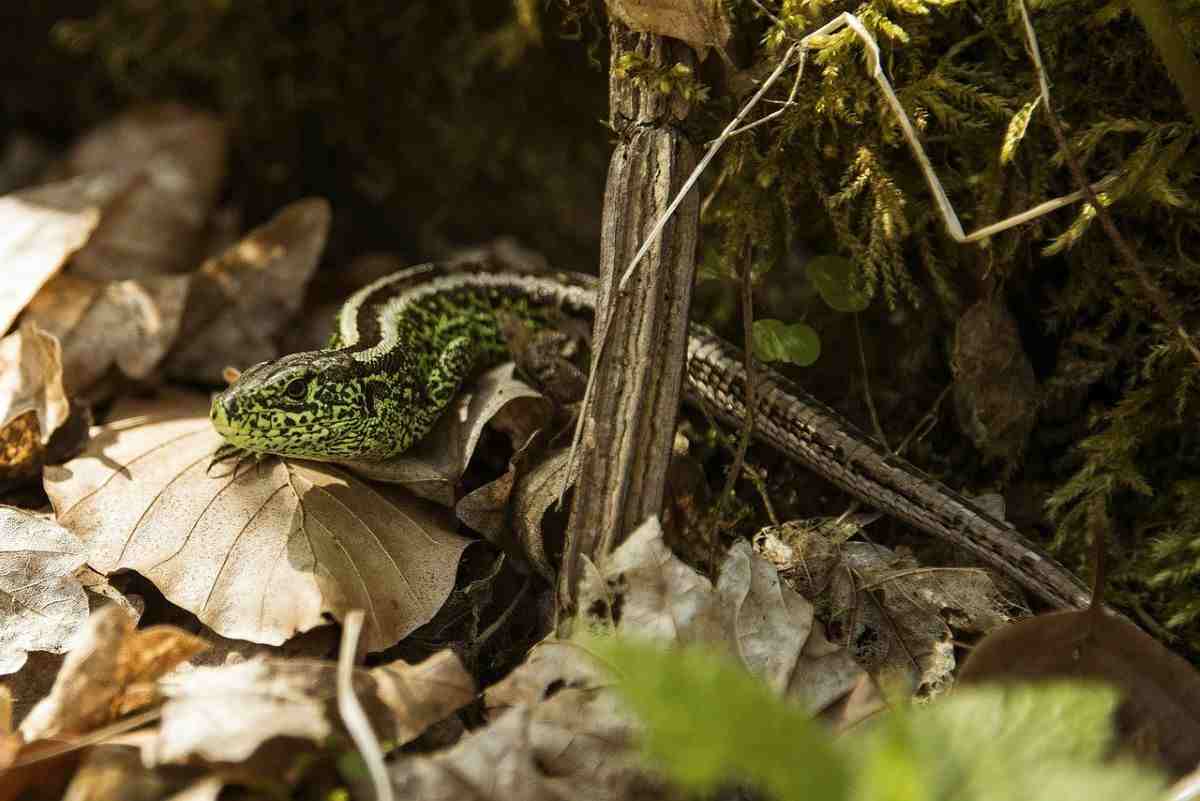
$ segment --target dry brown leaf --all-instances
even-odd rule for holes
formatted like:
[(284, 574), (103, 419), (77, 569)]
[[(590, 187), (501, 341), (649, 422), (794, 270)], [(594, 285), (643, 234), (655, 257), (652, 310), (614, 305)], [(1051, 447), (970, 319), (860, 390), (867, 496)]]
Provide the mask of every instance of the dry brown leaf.
[(340, 619), (351, 608), (367, 610), (366, 647), (373, 652), (390, 646), (432, 618), (453, 588), (459, 559), (469, 541), (456, 534), (448, 514), (396, 489), (374, 487), (331, 465), (269, 458), (237, 472), (232, 461), (209, 471), (210, 457), (221, 441), (206, 417), (175, 416), (187, 410), (164, 408), (149, 419), (103, 426), (81, 457), (46, 471), (46, 490), (63, 524), (84, 540), (90, 566), (104, 573), (130, 568), (152, 581), (165, 596), (225, 637), (275, 644), (326, 622), (326, 612)]
[(795, 521), (763, 529), (754, 538), (755, 548), (778, 567), (788, 584), (815, 602), (839, 641), (845, 642), (859, 664), (885, 683), (900, 681), (924, 697), (934, 697), (950, 687), (956, 666), (955, 647), (956, 635), (985, 633), (1009, 621), (1009, 606), (987, 572), (978, 569), (926, 568), (874, 543), (848, 542), (873, 516)]
[(784, 585), (774, 567), (754, 554), (747, 541), (736, 542), (730, 549), (719, 575), (717, 589), (721, 604), (731, 619), (733, 640), (740, 660), (755, 675), (760, 676), (777, 694), (785, 691), (796, 665), (797, 657), (812, 632), (814, 617), (812, 605), (792, 589)]
[(607, 0), (606, 5), (612, 15), (634, 31), (653, 33), (682, 40), (699, 49), (711, 46), (724, 47), (731, 36), (731, 29), (721, 0)]
[(494, 718), (508, 708), (522, 705), (533, 706), (568, 688), (588, 690), (611, 685), (611, 679), (603, 663), (581, 644), (573, 641), (547, 638), (530, 649), (523, 662), (505, 678), (485, 691), (484, 698), (489, 717)]
[(163, 801), (217, 801), (226, 783), (219, 777), (211, 776), (196, 780), (192, 784), (168, 797)]
[(601, 569), (586, 562), (578, 593), (581, 622), (586, 626), (615, 622), (618, 633), (641, 636), (679, 644), (706, 642), (736, 655), (749, 672), (766, 682), (775, 692), (801, 701), (814, 713), (852, 691), (862, 673), (848, 653), (827, 643), (822, 629), (814, 624), (812, 604), (781, 582), (774, 567), (753, 552), (746, 541), (734, 543), (721, 566), (716, 586), (678, 559), (666, 546), (657, 518), (650, 518), (614, 550)]
[(18, 331), (0, 340), (0, 428), (4, 427), (17, 417), (30, 411), (35, 412), (41, 444), (45, 444), (53, 433), (69, 417), (70, 407), (63, 384), (62, 354), (58, 340), (28, 320)]
[(725, 638), (724, 615), (711, 582), (675, 557), (663, 541), (661, 527), (656, 518), (649, 518), (613, 551), (598, 572), (585, 571), (579, 592), (579, 608), (584, 615), (602, 623), (606, 619), (613, 619), (619, 631), (681, 644), (701, 641), (731, 645)]
[(346, 463), (347, 467), (364, 478), (402, 485), (418, 495), (449, 507), (454, 505), (458, 496), (458, 484), (472, 457), (485, 426), (492, 422), (511, 436), (515, 449), (523, 445), (550, 415), (550, 404), (542, 395), (515, 376), (515, 364), (506, 363), (485, 372), (462, 391), (442, 415), (435, 427), (420, 443), (400, 457), (383, 463)]
[(127, 745), (103, 744), (87, 750), (62, 797), (71, 801), (158, 801), (173, 789), (180, 786), (180, 777), (169, 778), (163, 773), (150, 770), (143, 765), (138, 750)]
[(455, 504), (455, 513), (459, 520), (514, 557), (525, 561), (526, 557), (509, 536), (509, 517), (510, 499), (517, 480), (527, 469), (527, 465), (534, 451), (540, 447), (541, 437), (536, 433), (511, 456), (508, 468), (503, 475), (464, 496)]
[(535, 708), (522, 705), (508, 710), (490, 725), (466, 736), (451, 749), (429, 756), (413, 756), (398, 762), (391, 771), (396, 797), (448, 801), (466, 798), (488, 801), (517, 798), (526, 801), (560, 801), (565, 798), (587, 800), (664, 797), (665, 788), (648, 775), (631, 741), (629, 717), (616, 711), (612, 692), (564, 690)]
[(22, 510), (0, 506), (0, 606), (4, 611), (0, 618), (0, 675), (12, 673), (23, 667), (31, 650), (62, 654), (69, 649), (71, 639), (88, 619), (88, 601), (83, 588), (73, 574), (84, 563), (84, 547), (77, 537), (55, 523)]
[(224, 251), (220, 256), (204, 263), (193, 277), (177, 344), (165, 362), (166, 371), (172, 378), (220, 385), (224, 368), (231, 365), (245, 367), (280, 356), (275, 338), (283, 327), (300, 309), (305, 290), (320, 260), (332, 216), (328, 202), (317, 197), (294, 202)]
[[(554, 581), (561, 548), (548, 547), (548, 537), (561, 543), (561, 529), (565, 533), (565, 515), (559, 515), (560, 526), (547, 525), (547, 515), (557, 503), (564, 477), (571, 464), (569, 447), (548, 454), (519, 478), (512, 494), (512, 510), (510, 516), (514, 539), (525, 560), (549, 581)], [(568, 487), (574, 484), (573, 477)]]
[(176, 340), (191, 276), (159, 276), (140, 281), (127, 280), (104, 283), (67, 275), (58, 277), (46, 285), (28, 306), (27, 316), (62, 342), (64, 382), (72, 395), (86, 393), (115, 365), (128, 377), (140, 379), (148, 377)]
[(118, 607), (109, 605), (91, 616), (64, 662), (49, 695), (39, 702), (22, 722), (19, 730), (26, 741), (84, 734), (148, 704), (155, 699), (154, 682), (177, 664), (186, 660), (206, 647), (202, 640), (180, 629), (168, 626), (155, 626), (139, 631), (134, 628), (134, 623)]
[(37, 192), (0, 197), (0, 263), (5, 264), (4, 292), (0, 294), (0, 333), (7, 331), (24, 307), (62, 266), (70, 255), (83, 246), (98, 224), (101, 213), (98, 204), (66, 209), (58, 201), (61, 192), (76, 193), (82, 188), (78, 180), (43, 187)]
[(71, 261), (74, 275), (105, 281), (130, 279), (139, 280), (192, 269), (198, 262), (198, 252), (207, 220), (224, 179), (227, 144), (226, 126), (216, 117), (175, 104), (142, 108), (117, 117), (84, 135), (55, 170), (55, 177), (74, 177), (113, 169), (138, 176), (115, 203), (109, 205), (97, 230)]
[[(320, 743), (340, 729), (335, 699), (336, 664), (326, 661), (261, 659), (220, 667), (196, 669), (170, 683), (164, 682), (165, 703), (157, 737), (142, 753), (148, 764), (186, 763), (198, 759), (214, 762), (239, 762), (249, 759), (261, 746), (280, 736)], [(415, 666), (400, 662), (369, 669), (355, 669), (354, 690), (366, 710), (377, 736), (404, 744), (475, 697), (474, 681), (451, 652), (442, 652)]]

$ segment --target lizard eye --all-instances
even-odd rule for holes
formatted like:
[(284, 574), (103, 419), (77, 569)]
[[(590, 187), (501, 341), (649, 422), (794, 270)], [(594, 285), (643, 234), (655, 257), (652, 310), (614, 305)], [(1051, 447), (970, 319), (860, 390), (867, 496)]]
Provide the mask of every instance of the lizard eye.
[(290, 398), (296, 400), (301, 400), (305, 398), (307, 394), (307, 381), (304, 379), (294, 379), (287, 384), (284, 390), (285, 394)]

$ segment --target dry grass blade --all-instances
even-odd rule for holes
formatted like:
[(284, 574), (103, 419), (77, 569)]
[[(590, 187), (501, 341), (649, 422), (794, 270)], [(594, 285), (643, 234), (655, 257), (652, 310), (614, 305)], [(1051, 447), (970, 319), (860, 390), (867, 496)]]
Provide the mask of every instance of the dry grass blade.
[(376, 801), (393, 801), (394, 795), (384, 762), (384, 756), (379, 740), (354, 692), (353, 683), (355, 664), (364, 617), (363, 611), (355, 609), (348, 613), (344, 622), (337, 669), (337, 707), (343, 723), (366, 765), (374, 788)]

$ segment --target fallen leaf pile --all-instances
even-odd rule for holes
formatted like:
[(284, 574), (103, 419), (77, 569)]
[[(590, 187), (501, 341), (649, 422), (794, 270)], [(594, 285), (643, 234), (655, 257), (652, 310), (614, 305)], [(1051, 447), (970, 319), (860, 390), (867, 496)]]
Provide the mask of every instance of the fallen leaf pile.
[[(568, 447), (573, 412), (586, 384), (587, 332), (530, 332), (514, 319), (503, 323), (516, 360), (473, 376), (421, 444), (389, 463), (323, 463), (278, 457), (213, 459), (221, 441), (207, 418), (211, 395), (233, 369), (327, 342), (335, 309), (350, 292), (405, 264), (398, 256), (373, 253), (340, 270), (324, 251), (335, 215), (326, 200), (306, 197), (244, 227), (237, 207), (223, 205), (228, 133), (222, 120), (181, 105), (136, 109), (97, 128), (60, 155), (17, 149), (37, 167), (6, 166), (0, 208), (0, 499), (0, 552), (0, 799), (414, 798), (632, 799), (680, 796), (684, 789), (644, 749), (650, 728), (625, 701), (604, 644), (650, 641), (666, 658), (698, 647), (725, 655), (781, 718), (805, 720), (826, 750), (872, 726), (902, 694), (933, 699), (952, 685), (962, 642), (982, 637), (1021, 613), (982, 570), (927, 570), (905, 554), (858, 540), (868, 516), (772, 526), (750, 542), (710, 536), (706, 471), (679, 433), (663, 525), (652, 516), (600, 562), (583, 561), (573, 615), (556, 602), (572, 477)], [(624, 0), (609, 7), (635, 28), (668, 33), (701, 48), (726, 46), (730, 26), (719, 3)], [(538, 264), (540, 258), (501, 240), (461, 257)], [(1164, 680), (1136, 683), (1141, 705), (1164, 710), (1174, 696)], [(704, 729), (707, 715), (683, 701), (685, 730)], [(985, 639), (974, 672), (1019, 672), (990, 662)], [(1194, 705), (1177, 708), (1179, 731), (1195, 728)]]

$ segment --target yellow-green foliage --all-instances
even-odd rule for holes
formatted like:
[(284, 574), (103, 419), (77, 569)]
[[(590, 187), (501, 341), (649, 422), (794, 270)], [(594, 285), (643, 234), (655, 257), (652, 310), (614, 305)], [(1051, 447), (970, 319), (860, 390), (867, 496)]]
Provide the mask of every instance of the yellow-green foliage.
[(938, 801), (944, 799), (958, 801), (1131, 801), (1160, 798), (1164, 781), (1147, 770), (1124, 761), (1104, 762), (1112, 744), (1112, 716), (1117, 700), (1116, 692), (1103, 687), (1065, 684), (970, 688), (925, 707), (901, 707), (835, 741), (798, 706), (780, 700), (730, 660), (695, 648), (671, 653), (649, 644), (593, 640), (592, 644), (617, 673), (619, 691), (644, 725), (643, 744), (649, 758), (677, 782), (695, 791), (712, 791), (731, 781), (747, 781), (763, 788), (780, 801)]
[[(1027, 305), (1013, 307), (1030, 345), (1050, 349), (1033, 355), (1048, 402), (1025, 459), (1025, 472), (1060, 488), (1052, 502), (1061, 554), (1080, 567), (1087, 540), (1084, 510), (1094, 501), (1106, 505), (1115, 518), (1114, 574), (1120, 599), (1181, 630), (1195, 656), (1200, 649), (1200, 452), (1196, 426), (1196, 362), (1177, 336), (1180, 324), (1200, 340), (1196, 303), (1200, 295), (1200, 191), (1197, 134), (1148, 37), (1123, 4), (1106, 0), (1048, 0), (1030, 4), (1057, 113), (1090, 181), (1111, 177), (1101, 196), (1165, 303), (1152, 301), (1154, 288), (1126, 269), (1090, 206), (1078, 204), (994, 237), (981, 246), (958, 246), (947, 236), (916, 162), (868, 73), (861, 43), (844, 29), (811, 54), (795, 105), (773, 122), (740, 137), (714, 169), (720, 176), (706, 210), (710, 250), (729, 259), (749, 230), (777, 262), (779, 232), (755, 230), (783, 218), (786, 242), (802, 237), (812, 251), (846, 255), (858, 266), (862, 287), (891, 306), (916, 305), (952, 321), (983, 292), (998, 288)], [(789, 45), (844, 9), (857, 13), (879, 41), (883, 67), (914, 123), (967, 232), (1077, 189), (1047, 122), (1014, 4), (955, 1), (872, 0), (856, 5), (814, 0), (730, 0), (727, 4), (756, 58), (755, 74), (762, 76)], [(1169, 7), (1194, 48), (1200, 35), (1200, 2), (1173, 0)], [(706, 110), (726, 120), (747, 96), (716, 95)], [(787, 96), (792, 79), (787, 74), (769, 94), (776, 102)], [(814, 207), (827, 212), (820, 225), (811, 225)], [(769, 274), (759, 291), (773, 291)]]

